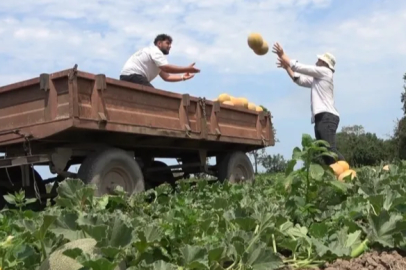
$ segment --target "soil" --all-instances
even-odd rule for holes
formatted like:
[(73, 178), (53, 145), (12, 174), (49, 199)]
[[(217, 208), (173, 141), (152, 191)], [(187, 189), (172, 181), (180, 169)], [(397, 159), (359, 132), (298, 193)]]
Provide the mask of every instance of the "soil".
[[(366, 253), (357, 258), (349, 260), (343, 260), (339, 259), (332, 263), (328, 264), (324, 267), (318, 269), (319, 270), (406, 270), (406, 258), (401, 256), (397, 251), (379, 253), (375, 251), (374, 252)], [(301, 270), (306, 270), (305, 268)]]

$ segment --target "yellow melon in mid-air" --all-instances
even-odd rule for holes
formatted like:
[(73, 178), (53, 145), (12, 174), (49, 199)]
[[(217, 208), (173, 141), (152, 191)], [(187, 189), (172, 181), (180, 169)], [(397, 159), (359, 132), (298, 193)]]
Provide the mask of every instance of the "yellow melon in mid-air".
[(350, 169), (350, 168), (349, 164), (345, 161), (341, 160), (343, 161), (337, 161), (338, 164), (342, 167), (343, 167), (343, 170), (346, 171)]
[(330, 166), (333, 170), (336, 177), (340, 176), (345, 170), (344, 170), (343, 166), (342, 166), (337, 162), (330, 165)]
[(222, 103), (226, 101), (230, 101), (231, 99), (230, 95), (229, 95), (225, 93), (221, 94), (218, 96), (218, 100), (221, 104)]
[(353, 180), (357, 175), (355, 171), (351, 169), (350, 169), (348, 170), (347, 170), (340, 174), (338, 178), (339, 181), (343, 182), (345, 177), (349, 176), (350, 174), (351, 176), (351, 180)]
[(255, 112), (256, 108), (256, 105), (254, 103), (250, 102), (248, 104), (248, 109), (250, 110), (254, 110)]
[(267, 54), (269, 50), (269, 46), (267, 42), (265, 41), (264, 41), (261, 47), (257, 49), (252, 50), (258, 55), (262, 55), (260, 56)]
[(224, 102), (222, 103), (226, 105), (234, 106), (234, 103), (231, 101), (226, 101)]
[(250, 33), (248, 37), (248, 43), (249, 47), (253, 50), (257, 50), (261, 48), (264, 42), (262, 36), (258, 33)]

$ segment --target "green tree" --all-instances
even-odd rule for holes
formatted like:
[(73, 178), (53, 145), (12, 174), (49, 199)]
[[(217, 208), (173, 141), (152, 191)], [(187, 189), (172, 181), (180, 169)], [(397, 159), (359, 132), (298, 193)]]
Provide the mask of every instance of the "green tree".
[(267, 173), (274, 173), (283, 172), (285, 171), (287, 167), (288, 161), (284, 159), (284, 157), (280, 154), (272, 155), (266, 155), (260, 159), (260, 161), (261, 165), (265, 168)]
[(406, 72), (403, 76), (404, 85), (403, 86), (404, 91), (401, 94), (401, 102), (403, 105), (402, 110), (403, 108), (404, 115), (406, 115)]
[(380, 164), (381, 161), (390, 161), (393, 157), (393, 150), (391, 142), (377, 137), (376, 133), (365, 132), (365, 131), (362, 125), (356, 125), (352, 126), (347, 126), (342, 128), (341, 132), (337, 133), (337, 137), (336, 141), (338, 150), (342, 153), (348, 163), (353, 167), (366, 166), (372, 166)]
[(394, 130), (394, 134), (392, 138), (393, 143), (392, 144), (393, 149), (394, 147), (395, 156), (396, 158), (401, 159), (406, 159), (406, 72), (403, 77), (404, 84), (403, 87), (403, 91), (401, 94), (401, 98), (402, 108), (404, 115), (399, 121), (398, 119)]
[(250, 152), (249, 151), (249, 155), (251, 155), (253, 157), (254, 161), (253, 166), (254, 164), (254, 170), (255, 174), (258, 174), (258, 165), (260, 164), (260, 160), (264, 157), (266, 156), (266, 150), (267, 149), (263, 148), (258, 150), (254, 150)]

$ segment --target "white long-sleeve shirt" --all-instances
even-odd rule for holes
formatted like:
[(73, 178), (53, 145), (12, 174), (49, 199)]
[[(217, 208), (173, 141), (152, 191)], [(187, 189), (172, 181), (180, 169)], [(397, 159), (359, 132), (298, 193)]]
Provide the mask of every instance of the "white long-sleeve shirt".
[(328, 112), (338, 116), (340, 115), (335, 107), (334, 96), (334, 88), (333, 71), (327, 67), (321, 66), (309, 65), (305, 65), (300, 63), (296, 60), (291, 60), (290, 63), (291, 68), (294, 73), (294, 79), (295, 83), (302, 87), (311, 88), (311, 123), (313, 124), (315, 121), (315, 115), (324, 112)]

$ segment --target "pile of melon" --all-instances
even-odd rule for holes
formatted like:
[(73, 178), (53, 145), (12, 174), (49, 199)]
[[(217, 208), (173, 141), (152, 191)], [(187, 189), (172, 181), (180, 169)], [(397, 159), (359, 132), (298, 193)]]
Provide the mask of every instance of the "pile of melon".
[(239, 107), (244, 108), (251, 110), (259, 112), (264, 110), (263, 109), (261, 106), (257, 106), (257, 105), (253, 103), (248, 101), (249, 100), (243, 97), (234, 97), (226, 93), (222, 93), (224, 94), (220, 94), (217, 99), (214, 99), (214, 101), (218, 101), (222, 104)]
[(350, 168), (349, 164), (345, 161), (337, 161), (337, 162), (330, 165), (330, 166), (334, 172), (335, 175), (339, 181), (344, 182), (344, 178), (345, 178), (350, 175), (351, 175), (351, 178), (349, 179), (353, 180), (357, 175), (355, 170), (351, 169)]
[(269, 45), (268, 44), (259, 33), (251, 33), (248, 37), (248, 43), (249, 47), (253, 50), (255, 54), (260, 55), (266, 55), (269, 49)]

